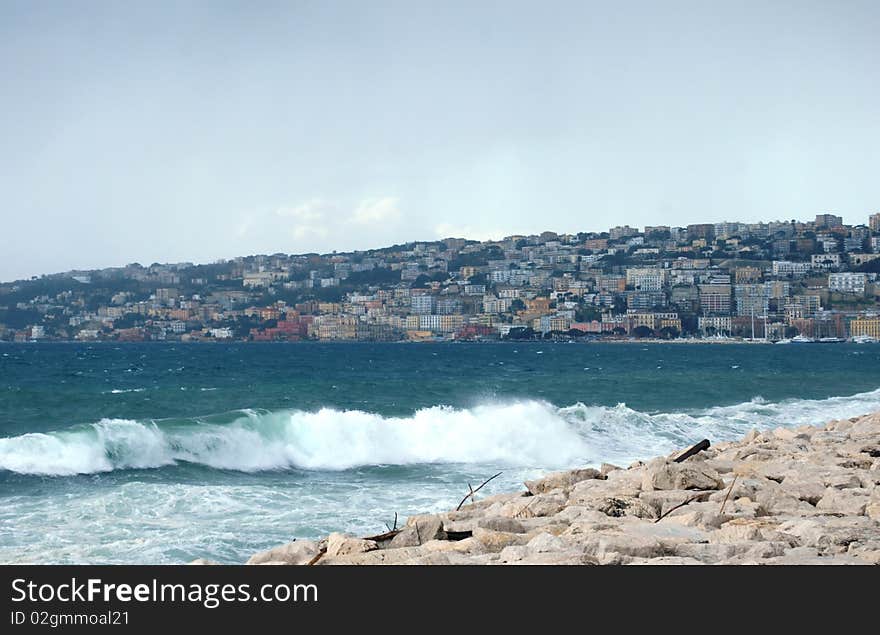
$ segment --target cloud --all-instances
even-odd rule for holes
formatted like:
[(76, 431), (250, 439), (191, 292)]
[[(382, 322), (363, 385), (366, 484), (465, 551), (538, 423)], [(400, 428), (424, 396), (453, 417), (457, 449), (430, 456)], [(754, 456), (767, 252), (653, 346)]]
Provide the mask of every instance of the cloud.
[(278, 217), (295, 219), (295, 223), (290, 229), (291, 235), (298, 240), (310, 236), (325, 237), (329, 232), (327, 226), (329, 221), (328, 216), (335, 212), (336, 208), (335, 204), (320, 198), (314, 198), (294, 207), (282, 207), (277, 209), (275, 213)]
[(398, 204), (398, 198), (394, 197), (384, 197), (376, 199), (368, 199), (364, 200), (358, 204), (349, 220), (351, 222), (356, 224), (367, 225), (375, 223), (395, 221), (400, 218), (401, 214)]

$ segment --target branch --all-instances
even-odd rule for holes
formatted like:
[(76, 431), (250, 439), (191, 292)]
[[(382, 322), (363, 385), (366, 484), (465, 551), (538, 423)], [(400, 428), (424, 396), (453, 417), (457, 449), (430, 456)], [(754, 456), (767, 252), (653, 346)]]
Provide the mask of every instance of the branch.
[(710, 443), (708, 439), (704, 439), (684, 452), (673, 460), (677, 463), (682, 462), (688, 458), (710, 447)]
[(719, 515), (722, 515), (729, 496), (737, 480), (739, 475), (736, 474), (725, 496), (720, 510)]
[(306, 566), (314, 566), (326, 553), (327, 549), (328, 548), (324, 547), (308, 562)]
[(658, 518), (654, 521), (657, 523), (664, 518), (670, 514), (674, 511), (691, 503), (701, 498), (709, 496), (712, 492), (702, 492), (687, 499), (683, 502), (673, 507), (664, 513)]
[(474, 501), (474, 495), (487, 484), (494, 479), (502, 474), (502, 472), (499, 472), (483, 482), (480, 486), (473, 490), (469, 482), (468, 485), (470, 490), (468, 494), (464, 497), (457, 507), (455, 511), (459, 511), (467, 499), (471, 498), (473, 504)]

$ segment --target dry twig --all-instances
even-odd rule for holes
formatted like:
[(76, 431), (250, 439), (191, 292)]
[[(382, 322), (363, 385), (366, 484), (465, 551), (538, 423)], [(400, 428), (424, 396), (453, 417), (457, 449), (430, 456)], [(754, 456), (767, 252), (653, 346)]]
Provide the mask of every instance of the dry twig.
[(469, 492), (462, 500), (457, 507), (455, 511), (459, 511), (467, 499), (470, 498), (472, 502), (475, 502), (474, 495), (487, 484), (494, 479), (502, 474), (502, 472), (499, 472), (483, 482), (480, 486), (475, 489), (468, 483), (469, 488)]
[(723, 514), (725, 506), (727, 502), (733, 488), (737, 480), (739, 475), (736, 474), (728, 489), (723, 501), (719, 514), (719, 515)]
[(657, 523), (664, 518), (670, 514), (674, 511), (691, 503), (701, 498), (709, 497), (710, 492), (702, 492), (687, 499), (683, 502), (673, 507), (664, 513), (658, 518), (654, 521)]

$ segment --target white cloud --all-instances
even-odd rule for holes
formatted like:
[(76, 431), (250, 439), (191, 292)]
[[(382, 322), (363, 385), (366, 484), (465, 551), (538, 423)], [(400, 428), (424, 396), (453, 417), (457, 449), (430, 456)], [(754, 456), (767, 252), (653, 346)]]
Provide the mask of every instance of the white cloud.
[(355, 209), (349, 221), (357, 224), (366, 225), (382, 222), (387, 222), (394, 221), (400, 218), (401, 214), (398, 204), (398, 198), (394, 197), (384, 197), (376, 199), (368, 199), (361, 201)]
[(293, 218), (296, 222), (289, 230), (293, 238), (302, 239), (310, 236), (325, 237), (329, 232), (327, 226), (329, 214), (335, 211), (336, 207), (333, 203), (319, 198), (314, 198), (294, 207), (283, 207), (276, 210), (276, 215), (282, 218)]

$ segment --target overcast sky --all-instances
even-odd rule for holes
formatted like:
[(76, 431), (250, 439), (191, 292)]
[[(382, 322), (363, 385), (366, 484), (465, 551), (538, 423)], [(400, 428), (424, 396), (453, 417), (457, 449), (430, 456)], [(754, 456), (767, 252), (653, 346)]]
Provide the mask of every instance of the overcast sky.
[(455, 235), (483, 239), (518, 233), (591, 231), (616, 226), (732, 220), (808, 219), (825, 210), (842, 214), (846, 222), (863, 222), (880, 207), (880, 3), (870, 0), (719, 2), (413, 2), (46, 2), (0, 0), (0, 281), (77, 268), (113, 266), (131, 262), (206, 261), (256, 253), (352, 250)]

